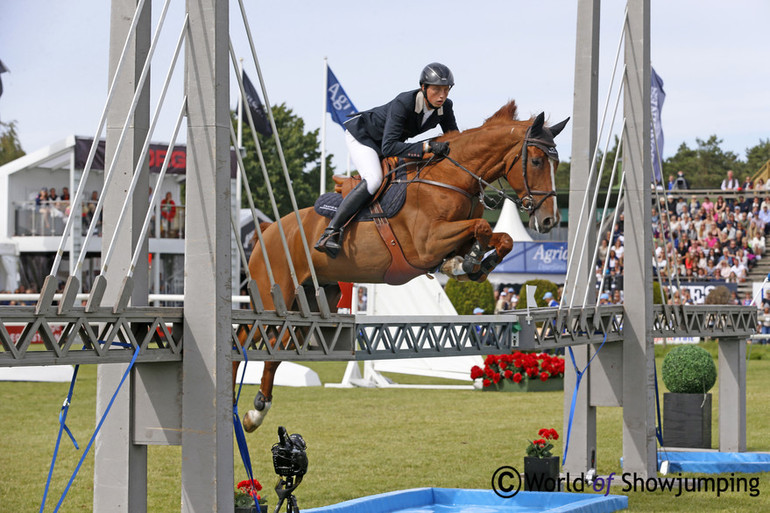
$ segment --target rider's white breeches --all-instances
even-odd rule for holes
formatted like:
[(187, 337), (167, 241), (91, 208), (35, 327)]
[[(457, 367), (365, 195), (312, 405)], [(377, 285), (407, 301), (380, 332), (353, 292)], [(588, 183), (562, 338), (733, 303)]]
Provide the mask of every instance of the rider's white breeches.
[(362, 178), (367, 181), (367, 189), (370, 194), (374, 194), (381, 185), (383, 178), (380, 159), (376, 151), (355, 139), (350, 132), (346, 130), (345, 135), (347, 146), (351, 159)]

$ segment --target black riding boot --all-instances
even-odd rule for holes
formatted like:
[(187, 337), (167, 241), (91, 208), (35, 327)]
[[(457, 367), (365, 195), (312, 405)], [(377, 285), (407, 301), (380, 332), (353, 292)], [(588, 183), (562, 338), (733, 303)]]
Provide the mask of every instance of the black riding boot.
[(362, 180), (344, 199), (338, 208), (337, 211), (315, 246), (316, 250), (327, 253), (332, 258), (336, 258), (341, 248), (342, 236), (343, 228), (373, 196), (368, 192), (366, 180)]

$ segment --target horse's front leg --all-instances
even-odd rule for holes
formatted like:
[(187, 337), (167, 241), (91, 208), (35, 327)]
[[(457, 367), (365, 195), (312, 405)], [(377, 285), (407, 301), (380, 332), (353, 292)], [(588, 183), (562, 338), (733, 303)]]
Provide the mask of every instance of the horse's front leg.
[(254, 399), (254, 410), (250, 410), (244, 415), (243, 422), (244, 431), (252, 432), (258, 428), (263, 422), (272, 404), (272, 391), (276, 371), (281, 361), (265, 361), (264, 368), (259, 390)]
[(426, 254), (440, 258), (458, 250), (472, 242), (470, 249), (463, 259), (459, 269), (454, 269), (453, 274), (468, 274), (478, 272), (481, 267), (482, 259), (488, 248), (492, 234), (492, 230), (488, 222), (482, 219), (467, 220), (450, 222), (436, 222), (431, 225), (428, 235), (424, 241)]
[(493, 233), (488, 245), (493, 249), (487, 251), (482, 259), (479, 270), (480, 271), (468, 273), (469, 280), (480, 282), (485, 280), (490, 272), (495, 268), (512, 249), (513, 243), (512, 239), (506, 232)]

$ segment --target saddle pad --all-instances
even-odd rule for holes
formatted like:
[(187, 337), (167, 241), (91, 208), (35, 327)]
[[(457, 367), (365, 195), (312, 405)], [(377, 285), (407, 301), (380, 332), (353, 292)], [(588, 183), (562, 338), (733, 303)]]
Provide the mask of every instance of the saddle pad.
[[(406, 171), (404, 168), (396, 172), (396, 178), (397, 182), (391, 184), (379, 199), (381, 206), (386, 217), (390, 218), (396, 215), (403, 206), (405, 202), (407, 183), (405, 183)], [(314, 208), (316, 213), (332, 219), (343, 199), (341, 194), (330, 192), (322, 195), (315, 201)], [(361, 210), (353, 220), (357, 222), (374, 220), (368, 207), (361, 208)]]

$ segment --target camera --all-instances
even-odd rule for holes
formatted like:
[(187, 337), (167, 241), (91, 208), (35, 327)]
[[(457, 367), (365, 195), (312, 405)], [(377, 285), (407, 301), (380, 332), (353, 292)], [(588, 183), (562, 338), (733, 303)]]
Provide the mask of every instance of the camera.
[(288, 435), (286, 429), (282, 426), (278, 427), (279, 442), (272, 446), (272, 451), (274, 470), (277, 475), (287, 477), (301, 477), (307, 472), (308, 462), (306, 451), (306, 444), (303, 438), (300, 434), (296, 434)]

